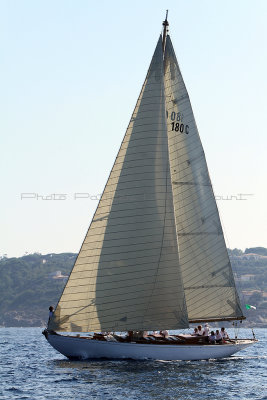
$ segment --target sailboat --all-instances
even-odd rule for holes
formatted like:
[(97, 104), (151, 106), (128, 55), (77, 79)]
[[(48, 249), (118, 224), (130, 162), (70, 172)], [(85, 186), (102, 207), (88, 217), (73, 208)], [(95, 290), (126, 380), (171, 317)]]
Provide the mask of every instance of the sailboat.
[(188, 94), (175, 54), (168, 31), (167, 15), (143, 85), (127, 129), (102, 195), (68, 280), (53, 314), (44, 333), (47, 340), (56, 350), (71, 359), (125, 359), (193, 360), (228, 357), (254, 343), (254, 339), (235, 339), (219, 344), (210, 344), (201, 337), (178, 334), (163, 338), (150, 332), (161, 330), (176, 330), (188, 328), (191, 323), (244, 320), (225, 243), (216, 203), (203, 150)]

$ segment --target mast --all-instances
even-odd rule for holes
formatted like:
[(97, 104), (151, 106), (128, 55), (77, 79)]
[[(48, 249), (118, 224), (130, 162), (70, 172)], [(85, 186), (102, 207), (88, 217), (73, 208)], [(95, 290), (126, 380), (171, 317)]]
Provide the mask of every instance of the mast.
[(168, 32), (168, 28), (169, 24), (167, 20), (168, 16), (168, 10), (166, 10), (166, 17), (162, 24), (164, 28), (163, 29), (163, 38), (162, 42), (163, 50), (163, 55), (165, 51), (166, 40), (166, 37)]

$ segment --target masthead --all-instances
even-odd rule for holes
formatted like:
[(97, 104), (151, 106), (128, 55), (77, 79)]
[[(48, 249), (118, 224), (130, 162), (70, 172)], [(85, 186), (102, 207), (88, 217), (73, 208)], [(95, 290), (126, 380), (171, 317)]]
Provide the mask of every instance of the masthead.
[(165, 50), (166, 38), (168, 32), (168, 28), (169, 24), (167, 19), (168, 17), (168, 10), (166, 10), (166, 17), (164, 21), (163, 22), (163, 28), (164, 26), (163, 33), (163, 39), (162, 43), (163, 47), (163, 54)]

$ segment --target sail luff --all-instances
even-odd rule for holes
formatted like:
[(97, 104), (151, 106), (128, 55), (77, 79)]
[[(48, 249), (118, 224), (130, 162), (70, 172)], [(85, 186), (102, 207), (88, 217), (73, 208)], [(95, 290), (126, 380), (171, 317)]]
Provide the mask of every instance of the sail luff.
[(170, 163), (179, 252), (179, 257), (183, 280), (189, 321), (206, 321), (210, 319), (219, 318), (223, 319), (228, 318), (243, 318), (240, 302), (235, 287), (234, 280), (229, 258), (225, 244), (217, 207), (202, 146), (195, 121), (190, 101), (169, 36), (168, 35), (165, 52), (165, 88), (170, 159)]
[(150, 330), (166, 328), (175, 329), (188, 326), (185, 298), (179, 266), (169, 165), (168, 145), (163, 74), (162, 38), (160, 37), (144, 84), (119, 152), (93, 219), (53, 318), (48, 329), (74, 331), (105, 331)]

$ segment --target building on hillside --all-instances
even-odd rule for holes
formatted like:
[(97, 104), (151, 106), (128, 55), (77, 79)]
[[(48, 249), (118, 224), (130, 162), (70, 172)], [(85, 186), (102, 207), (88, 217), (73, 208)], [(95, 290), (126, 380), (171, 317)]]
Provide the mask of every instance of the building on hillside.
[(245, 275), (241, 275), (239, 278), (240, 281), (243, 282), (253, 281), (255, 279), (255, 275), (251, 274), (243, 274)]
[(68, 276), (69, 275), (62, 275), (61, 271), (55, 271), (49, 274), (50, 278), (57, 280), (67, 280)]
[(248, 254), (241, 255), (240, 258), (243, 260), (247, 260), (256, 261), (263, 257), (264, 256), (261, 256), (257, 254), (252, 253), (248, 253)]

